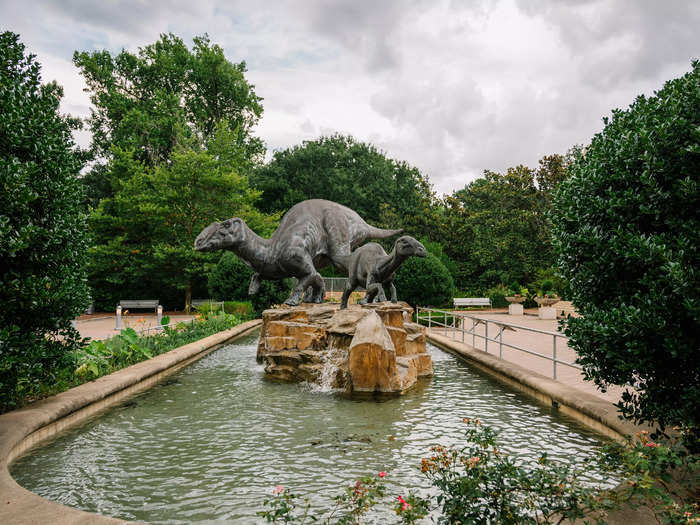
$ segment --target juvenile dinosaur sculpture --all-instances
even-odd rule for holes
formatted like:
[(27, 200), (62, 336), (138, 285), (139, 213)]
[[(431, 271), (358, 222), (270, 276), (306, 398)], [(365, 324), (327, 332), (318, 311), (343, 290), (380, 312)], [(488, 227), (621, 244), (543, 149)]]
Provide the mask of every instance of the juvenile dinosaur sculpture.
[(393, 283), (395, 272), (406, 259), (411, 256), (423, 257), (427, 255), (425, 247), (421, 243), (411, 236), (401, 236), (395, 243), (392, 252), (387, 255), (382, 246), (376, 243), (367, 243), (353, 252), (349, 262), (349, 277), (341, 301), (341, 309), (346, 309), (350, 294), (360, 285), (364, 285), (367, 293), (361, 304), (371, 303), (376, 299), (380, 301), (387, 301), (383, 285), (389, 285), (392, 302), (397, 303), (396, 289)]
[(281, 220), (279, 226), (270, 239), (264, 239), (253, 232), (242, 219), (234, 217), (219, 223), (212, 223), (197, 236), (194, 245), (196, 251), (231, 250), (255, 271), (250, 283), (249, 294), (257, 294), (262, 280), (277, 280), (289, 277), (297, 277), (298, 283), (285, 303), (289, 305), (298, 305), (307, 289), (311, 287), (311, 302), (319, 303), (323, 301), (325, 290), (323, 279), (316, 270), (332, 264), (345, 272), (353, 249), (369, 239), (383, 239), (398, 234), (403, 230), (384, 230), (370, 226), (353, 210), (337, 203), (319, 199), (301, 201), (288, 210)]

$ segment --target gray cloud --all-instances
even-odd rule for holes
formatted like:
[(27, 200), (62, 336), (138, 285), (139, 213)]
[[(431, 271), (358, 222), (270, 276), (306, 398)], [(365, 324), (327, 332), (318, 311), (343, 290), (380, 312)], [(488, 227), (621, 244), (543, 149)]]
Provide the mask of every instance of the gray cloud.
[(265, 2), (242, 0), (227, 1), (107, 2), (68, 0), (33, 4), (0, 1), (0, 18), (3, 29), (16, 30), (44, 65), (45, 79), (55, 78), (66, 87), (65, 110), (86, 116), (88, 103), (80, 77), (70, 61), (74, 50), (136, 48), (155, 41), (160, 33), (171, 31), (190, 43), (192, 36), (206, 32), (223, 47), (230, 61), (247, 60), (250, 79), (264, 100), (265, 113), (257, 131), (271, 149), (285, 148), (325, 133), (342, 132), (373, 142), (390, 155), (415, 165), (430, 177), (438, 191), (455, 190), (479, 175), (484, 169), (499, 170), (522, 163), (534, 166), (544, 154), (566, 151), (573, 144), (587, 142), (601, 127), (601, 120), (612, 108), (628, 106), (636, 95), (660, 88), (664, 81), (686, 72), (699, 52), (700, 3), (675, 1), (595, 0), (546, 1), (522, 0), (486, 0), (479, 2), (419, 0), (404, 1), (324, 0)]

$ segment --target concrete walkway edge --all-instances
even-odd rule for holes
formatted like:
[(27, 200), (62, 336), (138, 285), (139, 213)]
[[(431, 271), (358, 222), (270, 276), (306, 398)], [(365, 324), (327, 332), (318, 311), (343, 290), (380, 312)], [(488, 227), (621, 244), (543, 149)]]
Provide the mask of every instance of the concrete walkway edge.
[(241, 324), (229, 330), (220, 332), (115, 372), (15, 411), (0, 415), (0, 524), (39, 524), (126, 523), (118, 519), (85, 512), (50, 501), (19, 486), (9, 474), (9, 467), (12, 461), (28, 449), (67, 428), (80, 423), (99, 412), (122, 401), (127, 397), (152, 387), (157, 382), (237, 338), (247, 334), (260, 326), (260, 319)]
[(428, 340), (438, 347), (463, 359), (481, 371), (547, 405), (554, 407), (564, 414), (578, 421), (588, 427), (619, 442), (625, 442), (627, 438), (644, 429), (618, 417), (618, 409), (610, 402), (591, 394), (574, 388), (511, 362), (499, 359), (495, 356), (462, 343), (458, 343), (446, 337), (435, 334), (428, 334)]

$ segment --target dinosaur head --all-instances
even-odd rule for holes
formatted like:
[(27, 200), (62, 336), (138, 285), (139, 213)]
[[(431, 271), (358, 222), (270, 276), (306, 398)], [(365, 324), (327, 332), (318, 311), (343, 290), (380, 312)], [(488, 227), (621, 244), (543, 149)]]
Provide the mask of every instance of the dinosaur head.
[(246, 233), (243, 220), (239, 218), (231, 218), (219, 223), (213, 223), (202, 230), (195, 240), (194, 245), (195, 250), (204, 252), (228, 249), (232, 249), (239, 245), (245, 241)]
[(399, 256), (405, 258), (412, 256), (421, 257), (426, 257), (427, 253), (425, 247), (416, 239), (410, 236), (401, 236), (395, 243), (395, 253)]

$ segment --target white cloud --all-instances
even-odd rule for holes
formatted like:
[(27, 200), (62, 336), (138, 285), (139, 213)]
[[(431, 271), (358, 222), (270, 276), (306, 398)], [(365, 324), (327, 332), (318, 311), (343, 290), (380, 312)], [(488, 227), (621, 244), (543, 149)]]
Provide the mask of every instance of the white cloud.
[(239, 1), (98, 2), (66, 0), (41, 3), (0, 2), (1, 28), (16, 31), (44, 65), (44, 79), (56, 79), (65, 89), (64, 111), (83, 116), (88, 114), (89, 100), (78, 72), (71, 64), (73, 50), (109, 49), (114, 52), (123, 47), (133, 50), (156, 40), (160, 33), (171, 31), (189, 42), (193, 36), (207, 32), (232, 61), (244, 60), (266, 110), (257, 131), (271, 149), (285, 148), (330, 132), (350, 133), (423, 170), (441, 193), (459, 188), (486, 169), (499, 170), (521, 163), (533, 166), (545, 154), (565, 151), (573, 144), (587, 142), (601, 127), (601, 120), (612, 108), (628, 106), (637, 94), (651, 92), (690, 68), (690, 60), (698, 55), (696, 28), (700, 26), (700, 3), (672, 1), (599, 0), (547, 1), (512, 0), (475, 2), (366, 0), (261, 2)]

